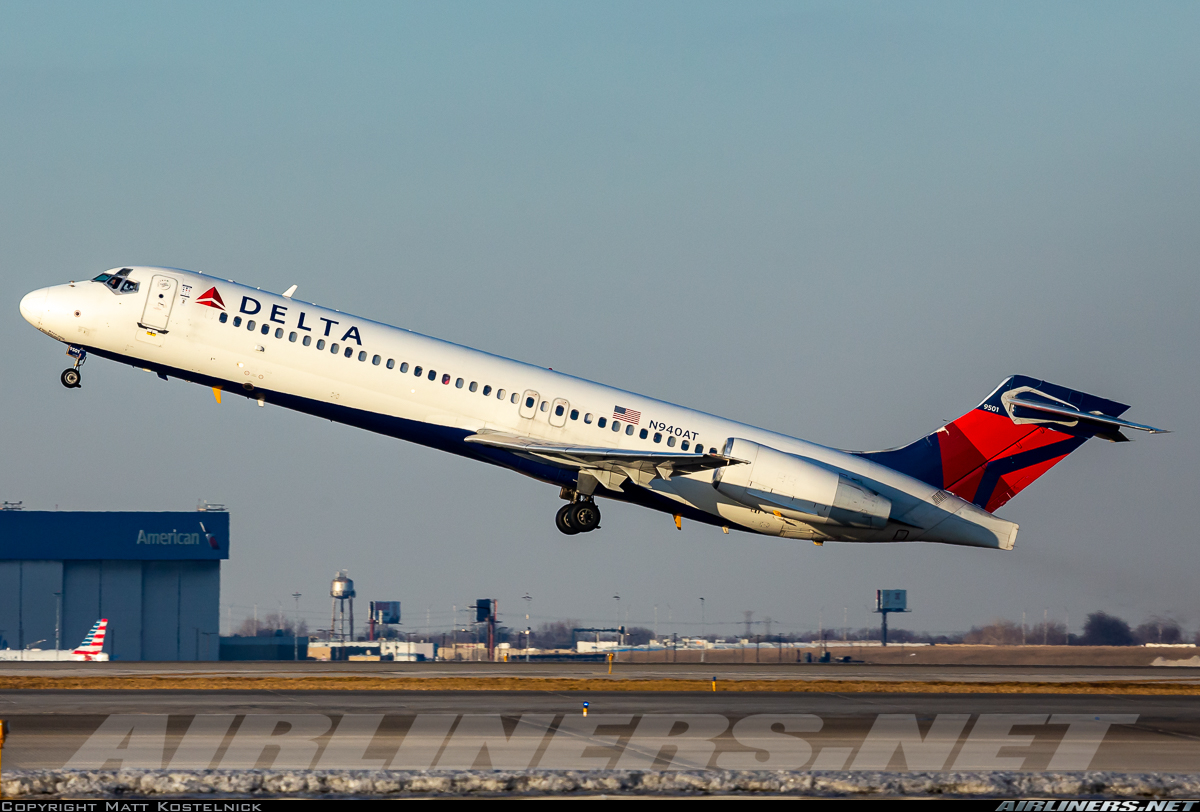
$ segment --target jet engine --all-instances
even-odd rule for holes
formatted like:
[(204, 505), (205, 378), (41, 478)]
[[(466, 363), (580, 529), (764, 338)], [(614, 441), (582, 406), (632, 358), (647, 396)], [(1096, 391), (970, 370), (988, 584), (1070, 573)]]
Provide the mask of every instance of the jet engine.
[(720, 493), (746, 506), (803, 522), (878, 529), (886, 526), (891, 510), (891, 501), (844, 476), (809, 460), (740, 438), (729, 438), (725, 444), (724, 455), (746, 462), (715, 469), (712, 486)]

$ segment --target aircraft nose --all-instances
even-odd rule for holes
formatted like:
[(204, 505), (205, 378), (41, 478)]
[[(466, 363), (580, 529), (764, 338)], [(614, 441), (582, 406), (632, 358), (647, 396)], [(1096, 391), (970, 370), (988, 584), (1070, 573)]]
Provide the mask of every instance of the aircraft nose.
[(36, 327), (40, 325), (46, 306), (49, 288), (43, 288), (32, 292), (23, 297), (20, 303), (20, 312), (26, 320)]

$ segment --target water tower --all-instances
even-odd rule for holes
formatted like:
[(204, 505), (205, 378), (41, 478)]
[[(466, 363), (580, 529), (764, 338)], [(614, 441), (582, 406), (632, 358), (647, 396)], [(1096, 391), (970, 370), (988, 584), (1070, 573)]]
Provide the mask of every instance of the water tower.
[[(353, 612), (353, 600), (356, 595), (353, 581), (346, 576), (346, 571), (342, 570), (337, 573), (331, 584), (331, 593), (332, 602), (330, 634), (330, 640), (339, 638), (343, 641), (353, 641), (353, 629), (354, 625)], [(349, 601), (349, 627), (347, 631), (346, 623), (346, 601)]]

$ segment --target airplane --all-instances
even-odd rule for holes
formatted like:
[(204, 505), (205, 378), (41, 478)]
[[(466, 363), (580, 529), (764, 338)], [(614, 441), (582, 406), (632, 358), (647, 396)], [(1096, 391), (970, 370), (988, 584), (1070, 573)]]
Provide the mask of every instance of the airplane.
[(45, 650), (33, 648), (13, 650), (9, 649), (0, 650), (0, 661), (9, 660), (32, 661), (94, 661), (101, 662), (109, 660), (109, 654), (102, 651), (104, 645), (108, 620), (102, 618), (96, 622), (80, 645), (72, 650)]
[(81, 366), (92, 355), (210, 387), (216, 397), (234, 394), (497, 465), (558, 487), (564, 504), (555, 515), (556, 528), (567, 535), (595, 531), (601, 518), (597, 497), (640, 505), (672, 516), (678, 529), (685, 519), (720, 528), (815, 542), (928, 542), (1011, 550), (1019, 526), (994, 514), (1014, 496), (1091, 437), (1125, 442), (1123, 431), (1165, 432), (1120, 418), (1129, 406), (1031, 377), (1011, 375), (972, 411), (899, 449), (865, 452), (839, 450), (294, 299), (295, 284), (280, 295), (197, 272), (165, 267), (131, 266), (111, 269), (88, 281), (55, 285), (31, 292), (20, 301), (20, 312), (33, 326), (64, 344), (75, 363), (59, 376), (69, 390), (81, 386)]

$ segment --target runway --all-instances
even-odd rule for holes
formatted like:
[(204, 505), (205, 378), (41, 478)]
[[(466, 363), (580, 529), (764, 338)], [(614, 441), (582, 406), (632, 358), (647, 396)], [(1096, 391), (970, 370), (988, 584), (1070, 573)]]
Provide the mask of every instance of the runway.
[(394, 662), (224, 662), (202, 663), (117, 662), (99, 663), (67, 662), (36, 663), (0, 662), (0, 678), (42, 677), (47, 678), (151, 677), (204, 678), (230, 677), (263, 678), (314, 678), (369, 677), (379, 679), (567, 679), (657, 680), (666, 679), (710, 681), (714, 676), (720, 681), (766, 680), (1001, 683), (1008, 682), (1079, 684), (1110, 682), (1136, 683), (1147, 682), (1200, 686), (1200, 667), (1107, 666), (901, 665), (840, 664), (635, 664), (616, 661), (609, 675), (607, 664), (595, 662), (573, 663), (481, 663), (459, 662), (404, 663)]
[(701, 770), (738, 769), (941, 771), (958, 770), (1091, 770), (1195, 773), (1200, 762), (1200, 707), (1191, 696), (1001, 695), (565, 692), (314, 692), (122, 691), (0, 691), (0, 710), (12, 730), (3, 754), (5, 769), (126, 769), (457, 770), (474, 769)]

